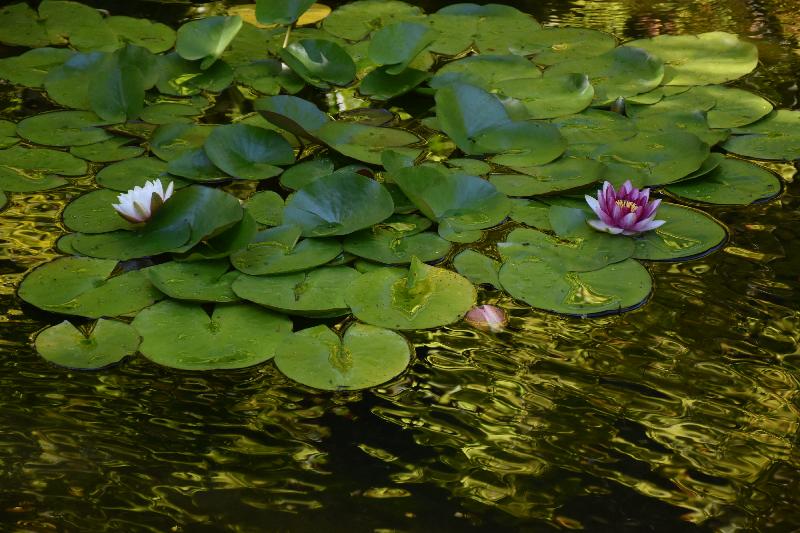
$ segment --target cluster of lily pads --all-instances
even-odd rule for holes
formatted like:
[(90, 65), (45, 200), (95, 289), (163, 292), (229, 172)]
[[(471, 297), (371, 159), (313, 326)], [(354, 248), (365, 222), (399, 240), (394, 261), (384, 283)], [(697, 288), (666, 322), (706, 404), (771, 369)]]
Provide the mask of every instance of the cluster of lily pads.
[[(31, 49), (0, 60), (0, 79), (38, 91), (60, 108), (12, 122), (0, 121), (0, 191), (23, 193), (61, 187), (72, 177), (93, 174), (97, 187), (72, 201), (62, 214), (69, 233), (57, 243), (65, 256), (36, 268), (20, 283), (19, 297), (46, 311), (98, 320), (83, 332), (67, 321), (39, 333), (35, 347), (48, 360), (73, 368), (101, 368), (137, 351), (158, 364), (188, 370), (242, 368), (271, 360), (290, 378), (321, 389), (355, 389), (381, 384), (404, 370), (412, 355), (410, 344), (396, 331), (434, 328), (458, 322), (477, 302), (476, 285), (490, 285), (537, 309), (578, 316), (618, 313), (641, 306), (653, 287), (645, 262), (690, 260), (718, 248), (726, 239), (726, 228), (702, 210), (677, 203), (745, 205), (775, 197), (782, 184), (772, 172), (740, 157), (780, 160), (800, 158), (800, 112), (777, 110), (762, 97), (726, 84), (751, 72), (757, 65), (756, 47), (728, 33), (657, 37), (620, 44), (609, 34), (591, 29), (544, 27), (527, 14), (505, 5), (455, 4), (431, 14), (396, 0), (360, 0), (339, 8), (311, 28), (297, 24), (311, 0), (268, 0), (236, 9), (240, 15), (216, 15), (186, 22), (177, 30), (143, 19), (108, 15), (74, 1), (42, 0), (37, 12), (22, 2), (0, 9), (0, 42)], [(634, 235), (603, 233), (586, 223), (595, 215), (583, 197), (605, 182), (617, 187), (628, 181), (662, 194), (658, 228)], [(113, 207), (120, 194), (156, 179), (176, 190), (152, 216), (122, 218)], [(428, 102), (422, 115), (411, 117), (399, 106), (409, 98)], [(291, 315), (320, 320), (320, 325), (294, 332)], [(218, 102), (233, 102), (239, 109), (220, 125)], [(242, 199), (227, 191), (256, 191)], [(227, 187), (238, 180), (254, 187)]]

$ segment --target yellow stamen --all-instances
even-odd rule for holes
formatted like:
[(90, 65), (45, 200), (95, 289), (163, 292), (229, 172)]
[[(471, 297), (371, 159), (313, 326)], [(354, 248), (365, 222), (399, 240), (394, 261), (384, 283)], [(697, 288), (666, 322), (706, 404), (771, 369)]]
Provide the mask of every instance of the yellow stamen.
[(635, 212), (640, 207), (636, 203), (631, 201), (618, 199), (615, 202), (618, 206), (624, 209), (628, 209), (631, 212)]

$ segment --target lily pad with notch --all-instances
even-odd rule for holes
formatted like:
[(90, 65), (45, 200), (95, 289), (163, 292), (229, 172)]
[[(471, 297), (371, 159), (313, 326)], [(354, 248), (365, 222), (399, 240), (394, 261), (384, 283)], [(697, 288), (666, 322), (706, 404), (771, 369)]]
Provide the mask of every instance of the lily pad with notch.
[(742, 156), (770, 160), (789, 160), (800, 159), (800, 110), (777, 110), (764, 118), (752, 124), (734, 129), (732, 137), (721, 146), (726, 150)]
[(103, 163), (119, 161), (136, 157), (141, 155), (145, 150), (140, 146), (129, 146), (134, 139), (127, 137), (114, 136), (102, 142), (79, 146), (74, 146), (70, 148), (70, 153), (87, 161)]
[(124, 192), (132, 189), (136, 186), (142, 186), (148, 181), (160, 178), (165, 186), (172, 181), (176, 190), (188, 186), (189, 182), (167, 175), (167, 164), (159, 159), (145, 156), (121, 161), (107, 166), (100, 170), (95, 177), (97, 184), (103, 187), (117, 191)]
[(351, 158), (371, 164), (381, 164), (381, 154), (386, 150), (390, 149), (408, 154), (411, 158), (416, 158), (422, 151), (422, 149), (408, 147), (412, 144), (418, 143), (422, 140), (413, 133), (399, 128), (377, 127), (351, 122), (337, 121), (325, 123), (316, 133), (319, 139), (333, 149)]
[(103, 141), (112, 136), (100, 127), (109, 124), (94, 113), (87, 111), (51, 111), (23, 119), (17, 126), (17, 134), (34, 143), (49, 146), (75, 146), (92, 144)]
[(203, 148), (211, 162), (226, 173), (237, 178), (257, 180), (264, 179), (280, 174), (283, 170), (279, 165), (291, 165), (294, 161), (294, 152), (290, 144), (278, 133), (254, 126), (243, 124), (230, 124), (216, 127), (206, 140)]
[(635, 249), (632, 257), (637, 259), (659, 261), (674, 261), (692, 259), (705, 255), (716, 249), (726, 241), (727, 235), (725, 227), (704, 212), (695, 209), (666, 202), (662, 202), (658, 209), (656, 217), (667, 221), (661, 227), (638, 236), (635, 240)]
[(284, 200), (279, 194), (274, 191), (267, 190), (258, 192), (249, 198), (245, 204), (245, 208), (252, 216), (257, 223), (269, 226), (278, 226), (282, 224), (283, 211), (285, 204)]
[(126, 357), (135, 353), (140, 343), (140, 337), (134, 328), (123, 322), (99, 319), (86, 334), (68, 321), (46, 328), (36, 336), (35, 345), (37, 352), (47, 361), (63, 367), (85, 370), (94, 370), (106, 367), (119, 362)]
[(497, 187), (499, 191), (510, 196), (531, 196), (564, 192), (589, 185), (598, 181), (602, 178), (604, 170), (604, 164), (587, 158), (568, 156), (564, 156), (551, 163), (539, 166), (517, 167), (511, 167), (522, 174), (492, 174), (488, 180)]
[(280, 346), (275, 357), (275, 364), (281, 372), (291, 379), (309, 387), (325, 390), (358, 390), (377, 386), (390, 380), (404, 371), (409, 364), (412, 351), (411, 347), (405, 338), (393, 331), (368, 325), (356, 323), (350, 326), (341, 338), (326, 326), (320, 325), (294, 333)]
[(235, 271), (228, 272), (230, 265), (226, 259), (206, 261), (172, 261), (153, 266), (146, 270), (149, 279), (156, 288), (171, 298), (199, 302), (213, 302), (226, 303), (235, 302), (240, 300), (231, 289), (232, 282), (239, 276), (239, 272)]
[[(31, 49), (17, 56), (7, 57), (0, 59), (0, 77), (14, 84), (29, 87), (41, 87), (48, 73), (71, 58), (75, 52), (67, 49), (46, 47)], [(4, 33), (8, 28), (0, 23), (0, 27), (3, 27)]]
[(137, 227), (124, 219), (111, 205), (119, 202), (118, 191), (99, 189), (87, 193), (75, 199), (66, 206), (62, 215), (66, 227), (73, 231), (89, 234), (94, 233), (104, 233), (119, 230), (131, 230)]
[(247, 274), (256, 275), (279, 274), (307, 270), (326, 263), (337, 257), (342, 251), (342, 246), (339, 241), (332, 239), (300, 239), (302, 229), (289, 223), (258, 232), (252, 242), (242, 249), (231, 256), (231, 262), (236, 269)]
[(206, 70), (219, 58), (241, 28), (243, 23), (242, 19), (237, 16), (213, 16), (190, 21), (182, 25), (177, 31), (175, 49), (179, 56), (188, 60), (201, 60), (200, 69)]
[(423, 230), (431, 225), (431, 220), (417, 215), (395, 215), (385, 221), (370, 228), (349, 235), (344, 241), (343, 246), (345, 251), (357, 256), (376, 262), (388, 264), (399, 264), (410, 263), (413, 257), (425, 262), (437, 261), (446, 256), (451, 247), (451, 243), (439, 237), (436, 233)]
[(767, 200), (779, 194), (782, 186), (779, 178), (767, 169), (748, 162), (731, 158), (723, 158), (719, 165), (708, 173), (697, 179), (684, 181), (670, 185), (665, 189), (675, 195), (693, 201), (713, 204), (746, 205)]
[(501, 263), (481, 253), (471, 249), (465, 249), (453, 258), (453, 265), (457, 272), (475, 284), (486, 284), (502, 290), (498, 276), (501, 265)]
[(329, 40), (317, 39), (303, 39), (292, 42), (280, 51), (280, 58), (298, 75), (308, 83), (316, 87), (325, 89), (333, 85), (346, 85), (355, 79), (356, 72), (356, 66), (351, 57), (344, 48)]

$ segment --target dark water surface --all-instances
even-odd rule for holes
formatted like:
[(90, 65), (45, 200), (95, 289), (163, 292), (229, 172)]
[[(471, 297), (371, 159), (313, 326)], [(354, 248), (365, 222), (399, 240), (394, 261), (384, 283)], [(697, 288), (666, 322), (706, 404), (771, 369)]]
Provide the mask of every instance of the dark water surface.
[[(26, 271), (55, 257), (55, 241), (63, 232), (60, 209), (92, 181), (89, 177), (68, 188), (28, 195), (13, 193), (0, 225), (0, 531), (243, 531), (545, 531), (583, 528), (588, 531), (800, 531), (800, 454), (796, 443), (800, 416), (800, 190), (793, 165), (772, 165), (787, 181), (786, 192), (772, 202), (752, 207), (723, 207), (707, 210), (730, 227), (731, 239), (721, 251), (695, 262), (648, 265), (656, 283), (654, 297), (642, 310), (588, 321), (533, 311), (498, 293), (484, 292), (480, 299), (508, 307), (513, 315), (510, 331), (493, 336), (458, 326), (413, 334), (417, 357), (407, 372), (383, 388), (348, 394), (319, 393), (287, 381), (270, 363), (244, 371), (195, 374), (161, 368), (139, 357), (101, 372), (73, 372), (49, 365), (29, 347), (35, 332), (59, 319), (19, 302), (13, 291)], [(606, 30), (623, 39), (659, 34), (725, 30), (750, 38), (759, 46), (762, 65), (738, 85), (763, 94), (782, 107), (798, 108), (800, 4), (797, 0), (588, 1), (528, 0), (508, 3), (532, 13), (545, 24), (581, 25)], [(192, 6), (175, 2), (96, 2), (114, 14), (147, 15), (177, 24)], [(0, 118), (19, 120), (42, 102), (31, 92), (0, 85)], [(446, 2), (419, 3), (432, 11)], [(205, 4), (210, 10), (224, 10), (224, 4)]]

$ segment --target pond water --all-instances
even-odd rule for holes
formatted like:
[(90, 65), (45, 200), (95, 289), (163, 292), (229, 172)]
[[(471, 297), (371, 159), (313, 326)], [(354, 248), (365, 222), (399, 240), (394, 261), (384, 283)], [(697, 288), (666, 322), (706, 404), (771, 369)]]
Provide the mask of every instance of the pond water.
[[(12, 194), (0, 222), (0, 531), (540, 531), (583, 528), (588, 531), (790, 531), (799, 529), (800, 454), (797, 447), (800, 379), (800, 191), (792, 164), (771, 165), (786, 180), (786, 190), (776, 199), (756, 206), (711, 208), (706, 211), (727, 225), (732, 236), (723, 249), (694, 262), (649, 264), (655, 283), (654, 295), (644, 308), (623, 315), (584, 320), (535, 311), (499, 292), (484, 291), (480, 300), (502, 304), (513, 315), (507, 332), (485, 334), (460, 325), (409, 334), (417, 353), (408, 371), (384, 386), (356, 393), (320, 393), (287, 380), (269, 363), (247, 370), (201, 374), (164, 369), (138, 356), (103, 372), (77, 372), (55, 367), (42, 360), (29, 345), (35, 332), (60, 320), (20, 301), (14, 293), (25, 272), (58, 256), (54, 243), (65, 231), (59, 217), (65, 203), (85, 189), (91, 178), (47, 193)], [(721, 30), (740, 34), (758, 45), (762, 64), (737, 85), (762, 94), (780, 107), (797, 109), (800, 74), (800, 2), (793, 0), (594, 1), (528, 0), (510, 3), (546, 24), (587, 26), (611, 32), (621, 39)], [(113, 14), (148, 16), (176, 25), (197, 6), (174, 2), (96, 2)], [(0, 118), (17, 121), (46, 105), (36, 94), (0, 84)], [(417, 2), (430, 12), (448, 2)], [(223, 4), (201, 4), (206, 11), (224, 10)]]

